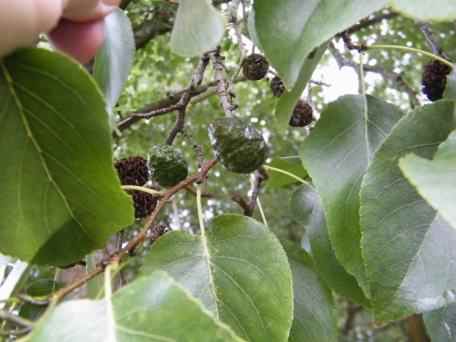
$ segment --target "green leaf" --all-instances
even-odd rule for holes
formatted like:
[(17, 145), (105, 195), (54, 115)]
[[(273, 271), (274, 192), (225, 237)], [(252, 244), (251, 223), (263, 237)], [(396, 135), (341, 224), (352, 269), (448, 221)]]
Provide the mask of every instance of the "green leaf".
[(178, 9), (171, 37), (171, 48), (175, 53), (185, 57), (199, 56), (208, 51), (215, 49), (221, 40), (224, 34), (224, 27), (225, 25), (223, 16), (214, 8), (209, 0), (180, 0)]
[(103, 46), (98, 53), (95, 59), (94, 68), (94, 76), (105, 96), (109, 113), (114, 108), (121, 94), (123, 88), (128, 78), (133, 62), (135, 51), (135, 41), (132, 26), (129, 19), (122, 10), (117, 9), (108, 16), (105, 20), (105, 41)]
[(438, 342), (454, 342), (456, 335), (456, 304), (451, 304), (436, 311), (425, 313), (423, 316), (427, 332), (433, 341)]
[(379, 319), (393, 320), (415, 313), (436, 309), (454, 300), (452, 289), (456, 288), (456, 251), (453, 247), (456, 243), (456, 231), (423, 200), (402, 174), (398, 162), (405, 154), (414, 153), (423, 158), (431, 158), (440, 144), (456, 126), (454, 115), (454, 102), (441, 101), (414, 111), (400, 121), (376, 155), (363, 181), (360, 212), (363, 238), (362, 242), (363, 254), (370, 287), (374, 312)]
[(452, 0), (391, 0), (393, 8), (413, 18), (425, 21), (450, 21), (456, 19), (456, 2)]
[[(292, 156), (288, 157), (280, 157), (272, 160), (268, 165), (285, 171), (295, 175), (303, 179), (307, 177), (307, 173), (302, 164), (301, 160), (299, 156)], [(277, 188), (285, 187), (289, 185), (299, 182), (294, 178), (282, 173), (272, 171), (268, 173), (269, 177), (267, 183), (267, 187), (272, 189)]]
[(305, 166), (313, 181), (316, 188), (322, 199), (331, 242), (338, 260), (358, 281), (363, 289), (367, 291), (364, 266), (361, 255), (360, 242), (361, 235), (359, 220), (359, 191), (362, 179), (374, 154), (391, 130), (394, 125), (403, 115), (397, 107), (370, 96), (345, 96), (330, 105), (322, 114), (320, 119), (308, 138), (304, 142), (301, 151), (301, 155)]
[(291, 200), (291, 207), (295, 216), (303, 225), (311, 247), (311, 253), (315, 264), (315, 268), (321, 277), (332, 290), (364, 306), (369, 306), (369, 302), (353, 276), (347, 273), (337, 260), (330, 242), (326, 222), (320, 197), (311, 185), (304, 185), (295, 191)]
[(312, 54), (308, 56), (303, 66), (296, 84), (290, 92), (287, 92), (281, 96), (276, 107), (276, 117), (281, 128), (284, 129), (288, 128), (288, 124), (295, 107), (312, 76), (313, 73), (327, 48), (327, 44), (324, 45), (316, 49)]
[(3, 168), (0, 174), (0, 190), (2, 198), (0, 206), (0, 249), (2, 253), (14, 256), (33, 263), (60, 265), (66, 265), (79, 261), (87, 253), (104, 245), (109, 236), (133, 222), (133, 209), (129, 197), (121, 190), (119, 181), (112, 165), (111, 134), (104, 102), (95, 83), (80, 65), (59, 54), (40, 49), (23, 49), (7, 58), (0, 65), (0, 152)]
[(422, 197), (427, 200), (429, 204), (443, 216), (445, 220), (449, 223), (456, 229), (456, 211), (454, 205), (456, 201), (456, 132), (452, 132), (447, 141), (442, 144), (432, 161), (427, 159), (421, 158), (415, 155), (409, 155), (399, 161), (400, 167), (405, 176), (415, 187)]
[(268, 0), (256, 0), (254, 3), (256, 34), (267, 57), (289, 88), (293, 88), (302, 70), (307, 57), (317, 47), (321, 45), (336, 34), (356, 23), (363, 18), (385, 6), (388, 0), (313, 0), (309, 1), (295, 0), (272, 1)]
[(157, 241), (145, 261), (143, 272), (147, 274), (156, 270), (164, 270), (185, 287), (211, 311), (215, 317), (232, 327), (237, 334), (248, 341), (275, 341), (279, 342), (287, 341), (293, 317), (293, 294), (291, 274), (286, 255), (280, 243), (266, 227), (252, 219), (236, 215), (223, 215), (214, 219), (206, 234), (197, 237), (182, 231), (170, 232)]
[(228, 327), (219, 322), (215, 321), (203, 307), (174, 281), (163, 272), (157, 272), (147, 277), (139, 278), (129, 285), (121, 289), (110, 298), (95, 301), (87, 300), (68, 301), (49, 311), (37, 325), (30, 336), (25, 339), (31, 342), (58, 342), (63, 341), (70, 342), (129, 341), (191, 341), (195, 342), (210, 341), (232, 341), (243, 342)]
[(327, 288), (323, 285), (315, 272), (310, 256), (304, 251), (298, 247), (290, 243), (285, 243), (284, 246), (288, 256), (293, 276), (294, 298), (294, 319), (288, 342), (328, 342), (337, 341), (337, 326), (336, 317), (331, 294)]
[(456, 100), (456, 70), (453, 70), (447, 77), (447, 83), (444, 95), (444, 98), (450, 100)]

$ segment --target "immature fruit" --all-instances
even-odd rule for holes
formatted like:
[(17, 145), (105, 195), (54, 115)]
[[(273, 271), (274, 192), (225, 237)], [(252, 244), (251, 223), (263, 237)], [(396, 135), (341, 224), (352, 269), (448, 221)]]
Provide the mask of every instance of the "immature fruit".
[(148, 181), (149, 177), (149, 169), (147, 164), (147, 160), (139, 156), (134, 156), (129, 158), (121, 159), (115, 163), (115, 167), (117, 171), (122, 184), (125, 185), (133, 185), (142, 186)]
[(243, 74), (246, 79), (254, 81), (261, 80), (266, 76), (269, 69), (269, 64), (265, 57), (259, 54), (252, 54), (244, 60), (242, 64)]
[(277, 76), (275, 76), (271, 81), (270, 85), (272, 93), (275, 97), (281, 97), (284, 93), (286, 89), (285, 85), (281, 79)]
[(423, 88), (422, 89), (424, 94), (432, 101), (436, 101), (442, 99), (446, 87), (447, 81), (447, 76), (451, 73), (451, 68), (447, 65), (435, 59), (434, 61), (426, 65), (424, 68), (422, 83)]
[(175, 185), (186, 178), (188, 174), (188, 165), (180, 151), (169, 145), (156, 145), (152, 150), (149, 163), (152, 173), (152, 178), (164, 187), (170, 187)]
[(245, 123), (241, 120), (237, 118), (229, 118), (225, 117), (217, 120), (209, 126), (209, 132), (212, 144), (218, 159), (224, 167), (230, 171), (237, 173), (251, 173), (263, 165), (267, 158), (269, 150), (267, 145), (261, 133), (253, 127)]
[(144, 192), (138, 191), (133, 191), (131, 194), (133, 200), (135, 212), (135, 218), (144, 218), (151, 214), (155, 208), (157, 203), (157, 198), (150, 194)]
[(313, 109), (307, 102), (300, 100), (296, 106), (295, 107), (292, 115), (288, 124), (292, 127), (305, 127), (312, 123), (314, 119), (313, 116)]

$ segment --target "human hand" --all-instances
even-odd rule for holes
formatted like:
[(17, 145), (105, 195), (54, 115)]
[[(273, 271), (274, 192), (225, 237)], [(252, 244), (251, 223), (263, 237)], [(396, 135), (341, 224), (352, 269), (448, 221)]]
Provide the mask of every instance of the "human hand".
[(82, 63), (86, 63), (94, 56), (104, 40), (104, 33), (103, 18), (107, 15), (119, 4), (120, 0), (4, 0), (0, 0), (0, 30), (3, 34), (0, 39), (0, 58), (17, 48), (33, 45), (40, 33), (48, 33), (51, 40), (56, 47), (72, 56)]

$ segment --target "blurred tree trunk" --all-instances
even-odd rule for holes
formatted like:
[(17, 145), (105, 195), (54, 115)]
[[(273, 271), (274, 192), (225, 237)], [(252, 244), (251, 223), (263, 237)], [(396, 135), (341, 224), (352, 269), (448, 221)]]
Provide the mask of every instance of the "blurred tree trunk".
[(425, 326), (422, 317), (422, 315), (415, 315), (410, 317), (406, 320), (406, 324), (408, 336), (408, 341), (411, 342), (431, 342), (431, 341), (426, 332)]

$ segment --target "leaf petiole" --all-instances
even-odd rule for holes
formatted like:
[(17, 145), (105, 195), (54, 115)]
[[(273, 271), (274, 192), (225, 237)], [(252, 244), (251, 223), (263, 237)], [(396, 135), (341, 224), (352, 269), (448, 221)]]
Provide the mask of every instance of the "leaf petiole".
[(446, 59), (442, 57), (432, 53), (431, 52), (419, 49), (410, 47), (397, 45), (381, 44), (374, 44), (376, 45), (369, 46), (368, 45), (367, 50), (379, 49), (394, 50), (400, 50), (413, 53), (420, 54), (430, 57), (443, 63), (447, 65), (453, 69), (455, 68), (455, 65)]
[(267, 170), (283, 174), (288, 176), (298, 181), (303, 184), (308, 185), (309, 183), (303, 179), (296, 175), (292, 173), (282, 169), (266, 165), (262, 166)]
[(150, 194), (154, 196), (162, 197), (163, 196), (163, 192), (151, 189), (146, 187), (130, 185), (125, 185), (121, 187), (123, 188), (121, 189), (128, 191), (138, 191)]

